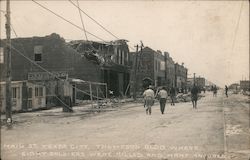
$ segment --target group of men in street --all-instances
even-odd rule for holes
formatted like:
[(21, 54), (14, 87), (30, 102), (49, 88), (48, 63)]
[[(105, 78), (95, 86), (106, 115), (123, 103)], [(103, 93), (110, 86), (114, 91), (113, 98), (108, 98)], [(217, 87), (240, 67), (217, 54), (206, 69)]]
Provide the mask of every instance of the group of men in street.
[[(144, 92), (143, 94), (144, 100), (144, 106), (146, 109), (146, 114), (147, 114), (151, 115), (152, 111), (152, 105), (153, 107), (155, 97), (159, 98), (160, 105), (160, 109), (162, 114), (164, 114), (166, 103), (168, 95), (168, 93), (165, 87), (162, 87), (156, 95), (156, 96), (155, 95), (153, 88), (154, 87), (150, 85)], [(197, 109), (198, 91), (199, 92), (197, 87), (194, 85), (191, 91), (191, 98), (194, 110), (195, 109)], [(176, 92), (174, 87), (172, 87), (169, 92), (170, 92), (171, 104), (172, 105), (174, 106), (175, 104), (175, 100)]]
[[(160, 105), (160, 110), (162, 114), (164, 114), (168, 93), (165, 87), (160, 88), (159, 92), (158, 92), (155, 97), (155, 94), (153, 89), (154, 87), (150, 85), (144, 92), (143, 94), (144, 100), (144, 106), (146, 109), (146, 114), (147, 114), (151, 115), (152, 111), (152, 107), (154, 103), (154, 99), (157, 97), (159, 99)], [(192, 88), (191, 89), (191, 99), (193, 107), (193, 109), (197, 109), (197, 102), (198, 98), (199, 88), (194, 84)], [(173, 106), (175, 105), (175, 101), (176, 91), (174, 87), (173, 87), (169, 90), (171, 101), (171, 107), (173, 104)], [(215, 97), (216, 97), (218, 88), (215, 86), (212, 87), (213, 95)], [(227, 98), (228, 96), (228, 88), (229, 87), (225, 86), (225, 94)]]

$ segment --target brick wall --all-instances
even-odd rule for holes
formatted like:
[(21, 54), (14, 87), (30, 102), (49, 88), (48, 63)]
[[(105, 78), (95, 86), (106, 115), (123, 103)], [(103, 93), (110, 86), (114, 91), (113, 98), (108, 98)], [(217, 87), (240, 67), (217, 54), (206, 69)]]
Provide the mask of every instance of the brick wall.
[[(69, 73), (69, 77), (82, 79), (90, 81), (100, 81), (100, 67), (88, 61), (83, 57), (82, 57), (76, 52), (71, 48), (67, 46), (63, 38), (56, 34), (51, 34), (51, 35), (43, 37), (20, 38), (12, 40), (12, 46), (23, 54), (31, 60), (35, 61), (34, 46), (42, 46), (42, 58), (40, 62), (35, 62), (50, 72), (55, 71), (65, 71)], [(45, 72), (45, 71), (33, 64), (28, 60), (21, 55), (15, 50), (12, 50), (12, 80), (27, 80), (27, 76), (29, 72)]]

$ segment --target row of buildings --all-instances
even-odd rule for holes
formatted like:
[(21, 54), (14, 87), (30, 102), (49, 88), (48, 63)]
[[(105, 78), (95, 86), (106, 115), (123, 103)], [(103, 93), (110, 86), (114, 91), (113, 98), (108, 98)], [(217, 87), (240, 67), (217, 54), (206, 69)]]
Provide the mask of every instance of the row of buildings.
[[(76, 103), (76, 99), (91, 99), (99, 97), (103, 98), (108, 96), (108, 91), (111, 90), (114, 96), (129, 96), (132, 84), (137, 80), (137, 90), (144, 90), (146, 80), (147, 82), (155, 87), (162, 86), (181, 88), (187, 88), (187, 68), (182, 64), (175, 63), (167, 52), (155, 51), (148, 47), (144, 47), (139, 53), (135, 53), (129, 52), (129, 48), (126, 40), (122, 39), (114, 41), (106, 42), (88, 41), (80, 40), (67, 42), (59, 35), (54, 33), (44, 37), (17, 38), (11, 40), (12, 78), (13, 84), (15, 83), (12, 88), (13, 110), (27, 110), (27, 108), (33, 108), (36, 106), (48, 106), (55, 105), (61, 101), (66, 97), (70, 98), (72, 104)], [(5, 95), (4, 90), (5, 82), (5, 60), (1, 60), (1, 92), (0, 99), (2, 110), (3, 111), (5, 107)], [(138, 59), (138, 68), (136, 77), (132, 78), (136, 55)], [(4, 51), (5, 41), (1, 39), (0, 48), (0, 56), (4, 59)]]
[[(177, 89), (186, 89), (187, 87), (187, 78), (188, 70), (185, 66), (184, 68), (184, 63), (180, 64), (176, 63), (171, 57), (168, 52), (162, 52), (158, 50), (154, 50), (148, 47), (144, 47), (139, 53), (133, 52), (131, 54), (131, 64), (135, 63), (134, 60), (139, 59), (137, 63), (137, 72), (136, 77), (137, 89), (135, 89), (139, 92), (142, 92), (149, 84), (155, 86), (155, 87), (164, 86), (168, 89), (172, 88), (170, 87), (174, 87)], [(133, 71), (132, 74), (133, 76)]]
[(228, 88), (237, 92), (238, 91), (242, 90), (244, 92), (250, 92), (250, 81), (248, 80), (240, 80), (240, 83), (234, 83), (228, 86)]

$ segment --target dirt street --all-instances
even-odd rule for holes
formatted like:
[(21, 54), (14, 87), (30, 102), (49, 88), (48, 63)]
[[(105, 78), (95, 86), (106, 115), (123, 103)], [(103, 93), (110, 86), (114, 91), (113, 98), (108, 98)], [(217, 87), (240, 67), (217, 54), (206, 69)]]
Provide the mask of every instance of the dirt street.
[(6, 125), (1, 127), (1, 156), (3, 160), (61, 160), (84, 159), (88, 160), (103, 159), (132, 159), (146, 159), (177, 160), (181, 159), (186, 160), (217, 160), (221, 159), (248, 160), (250, 156), (249, 107), (249, 97), (241, 95), (231, 94), (226, 98), (221, 91), (215, 98), (211, 93), (207, 92), (203, 98), (198, 101), (198, 109), (194, 111), (190, 102), (184, 103), (178, 103), (174, 106), (166, 105), (165, 114), (161, 115), (159, 104), (156, 102), (152, 109), (152, 115), (146, 115), (143, 105), (139, 103), (130, 103), (120, 107), (105, 109), (105, 112), (89, 112), (85, 106), (75, 107), (73, 113), (64, 113), (59, 108), (34, 112), (14, 114), (13, 119), (15, 122), (12, 129), (7, 129)]

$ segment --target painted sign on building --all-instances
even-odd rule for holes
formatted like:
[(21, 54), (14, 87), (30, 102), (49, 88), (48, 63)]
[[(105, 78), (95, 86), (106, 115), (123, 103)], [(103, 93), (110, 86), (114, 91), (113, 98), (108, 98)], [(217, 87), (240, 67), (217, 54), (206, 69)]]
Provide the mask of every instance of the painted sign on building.
[(28, 80), (54, 80), (56, 77), (62, 79), (67, 79), (68, 77), (68, 73), (64, 71), (60, 71), (56, 72), (50, 72), (52, 73), (44, 72), (32, 72), (28, 73)]

